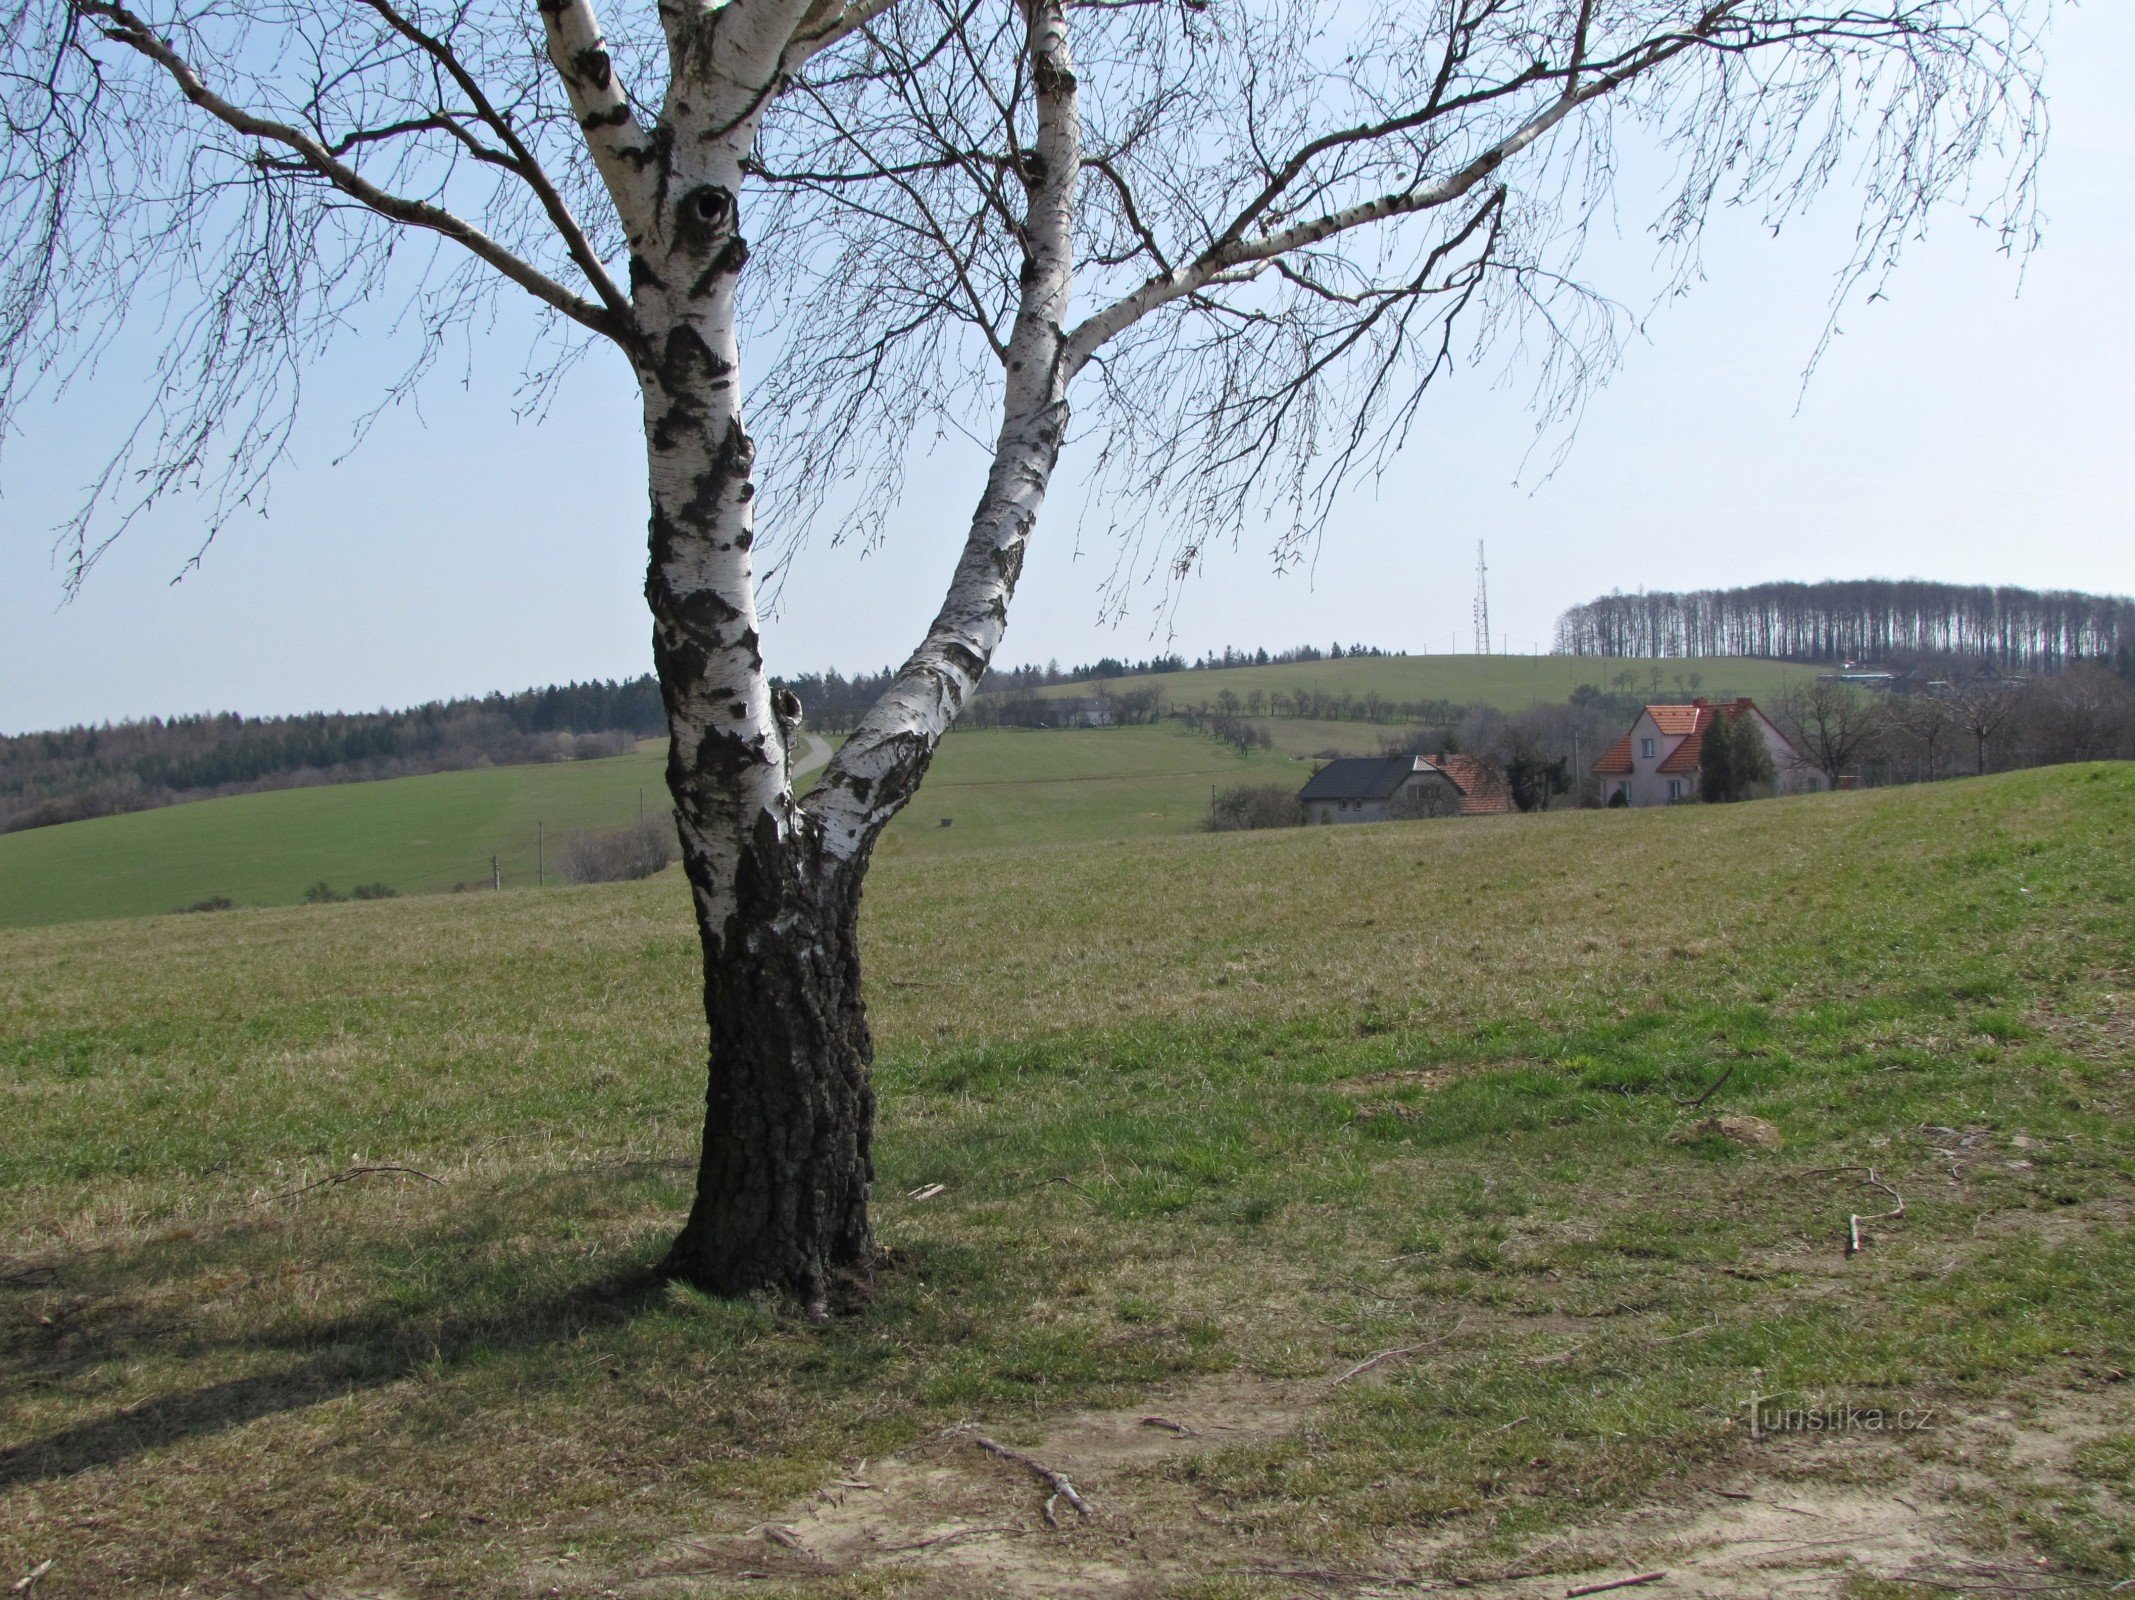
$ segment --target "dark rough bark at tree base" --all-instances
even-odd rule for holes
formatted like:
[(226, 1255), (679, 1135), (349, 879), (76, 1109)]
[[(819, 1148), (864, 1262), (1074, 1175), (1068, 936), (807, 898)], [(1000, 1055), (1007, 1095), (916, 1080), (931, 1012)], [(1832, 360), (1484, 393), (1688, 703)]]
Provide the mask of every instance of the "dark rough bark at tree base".
[(711, 1039), (707, 1111), (696, 1195), (688, 1221), (663, 1263), (661, 1273), (718, 1295), (736, 1296), (766, 1289), (790, 1294), (818, 1318), (866, 1296), (875, 1252), (867, 1213), (875, 1100), (870, 1078), (872, 1043), (860, 990), (857, 921), (864, 861), (832, 861), (809, 849), (810, 828), (798, 840), (769, 841), (766, 827), (745, 857), (735, 912), (724, 928), (705, 931), (705, 1004)]

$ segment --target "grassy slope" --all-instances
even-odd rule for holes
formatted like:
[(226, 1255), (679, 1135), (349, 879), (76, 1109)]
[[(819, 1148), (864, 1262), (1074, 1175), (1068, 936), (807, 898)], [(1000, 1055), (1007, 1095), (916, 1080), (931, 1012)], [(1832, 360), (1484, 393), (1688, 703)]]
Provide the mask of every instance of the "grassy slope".
[[(0, 1236), (16, 1241), (0, 1270), (0, 1572), (61, 1553), (72, 1595), (180, 1585), (448, 1595), (624, 1593), (678, 1537), (757, 1527), (790, 1497), (963, 1417), (1026, 1440), (1046, 1417), (1208, 1373), (1317, 1385), (1302, 1427), (1105, 1485), (1178, 1597), (1296, 1594), (1252, 1569), (1588, 1572), (1580, 1525), (1786, 1460), (1742, 1437), (1736, 1403), (1755, 1387), (1984, 1415), (2064, 1391), (2102, 1418), (2114, 1378), (2135, 1366), (2135, 1124), (2129, 1120), (2135, 769), (2096, 767), (1743, 806), (1163, 839), (882, 862), (865, 923), (881, 1052), (880, 1228), (896, 1253), (868, 1315), (823, 1329), (637, 1284), (683, 1204), (701, 1085), (687, 910), (676, 882), (0, 932)], [(1963, 1430), (1891, 1439), (1878, 1471), (1963, 1456), (1966, 1538), (2091, 1588), (2135, 1578), (2135, 1543), (2108, 1482), (2135, 1444), (2126, 1428), (2097, 1445), (2100, 1477), (2040, 1495)], [(1764, 1115), (1785, 1131), (1782, 1154), (1668, 1139), (1677, 1106), (1733, 1070), (1708, 1110)], [(1847, 1212), (1886, 1205), (1848, 1173), (1872, 1163), (1910, 1202), (1857, 1261), (1840, 1256)], [(1323, 1382), (1377, 1350), (1425, 1348), (1346, 1388)], [(303, 1189), (353, 1165), (421, 1166), (441, 1184), (389, 1175)], [(885, 1593), (826, 1577), (807, 1593)]]
[[(1255, 689), (1289, 691), (1301, 687), (1360, 696), (1374, 692), (1393, 701), (1445, 700), (1461, 707), (1479, 702), (1505, 711), (1523, 710), (1536, 701), (1562, 701), (1580, 684), (1614, 688), (1621, 673), (1634, 674), (1633, 691), (1672, 697), (1691, 692), (1717, 697), (1747, 694), (1764, 700), (1815, 669), (1762, 660), (1641, 661), (1561, 656), (1418, 655), (1337, 660), (1140, 676), (1111, 681), (1125, 687), (1159, 686), (1166, 705), (1194, 705), (1212, 701), (1226, 687), (1243, 697)], [(1040, 692), (1049, 696), (1087, 694), (1088, 685), (1061, 685)]]
[[(161, 913), (220, 893), (243, 905), (296, 904), (310, 884), (324, 878), (345, 892), (353, 883), (384, 882), (404, 892), (487, 886), (494, 851), (510, 886), (529, 884), (536, 876), (536, 823), (544, 824), (551, 843), (571, 830), (612, 826), (664, 805), (663, 751), (648, 741), (635, 756), (600, 761), (455, 772), (381, 782), (267, 792), (0, 836), (0, 927)], [(885, 855), (930, 855), (1031, 838), (1064, 841), (1176, 832), (1192, 827), (1205, 810), (1210, 783), (1235, 780), (1243, 764), (1211, 741), (1176, 727), (1049, 733), (994, 731), (952, 736), (945, 744), (914, 813), (891, 831)]]

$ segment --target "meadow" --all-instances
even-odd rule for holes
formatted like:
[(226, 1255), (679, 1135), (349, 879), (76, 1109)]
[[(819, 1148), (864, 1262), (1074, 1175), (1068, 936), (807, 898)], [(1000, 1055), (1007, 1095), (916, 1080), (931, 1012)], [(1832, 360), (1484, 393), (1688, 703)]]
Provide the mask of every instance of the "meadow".
[[(374, 782), (271, 791), (0, 835), (0, 927), (164, 913), (220, 895), (240, 906), (295, 904), (322, 879), (341, 891), (379, 881), (403, 894), (490, 888), (492, 855), (506, 889), (554, 882), (560, 844), (572, 831), (610, 828), (667, 811), (663, 744), (647, 740), (634, 755), (595, 761), (469, 770)], [(1156, 727), (1046, 732), (995, 730), (954, 734), (944, 742), (920, 800), (883, 841), (885, 856), (930, 856), (1033, 839), (1061, 842), (1182, 832), (1205, 815), (1211, 785), (1259, 777), (1275, 758), (1246, 762), (1207, 737), (1169, 723)], [(1304, 781), (1292, 766), (1280, 766), (1268, 781)]]
[[(1594, 657), (1453, 654), (1368, 657), (1130, 676), (1107, 681), (1120, 689), (1159, 688), (1165, 706), (1212, 705), (1225, 689), (1243, 698), (1257, 690), (1291, 692), (1301, 688), (1332, 694), (1377, 695), (1392, 701), (1440, 700), (1461, 707), (1482, 704), (1507, 713), (1566, 699), (1581, 685), (1669, 699), (1701, 694), (1716, 699), (1748, 695), (1761, 700), (1773, 698), (1789, 684), (1813, 677), (1815, 669), (1782, 662), (1751, 659), (1641, 660)], [(1038, 692), (1049, 697), (1087, 695), (1089, 684), (1061, 684)]]
[[(1535, 1597), (1662, 1571), (1636, 1593), (1920, 1600), (1934, 1595), (2103, 1593), (2135, 1582), (2135, 1252), (2130, 1042), (2135, 1040), (2135, 769), (2100, 765), (1744, 805), (884, 854), (863, 917), (882, 1102), (876, 1195), (885, 1260), (864, 1313), (816, 1328), (774, 1303), (717, 1303), (649, 1277), (687, 1196), (702, 1086), (693, 943), (679, 881), (1, 930), (0, 1580), (46, 1568), (36, 1594), (1173, 1596), (1180, 1600), (1438, 1592)], [(1072, 1477), (1090, 1518), (970, 1430)], [(1873, 1415), (1912, 1425), (1771, 1432), (1789, 1417)]]
[[(466, 770), (374, 782), (271, 791), (0, 835), (0, 927), (164, 913), (221, 897), (240, 907), (296, 904), (317, 881), (344, 893), (356, 884), (382, 883), (403, 894), (487, 889), (497, 878), (514, 890), (553, 877), (558, 841), (573, 832), (611, 828), (666, 810), (663, 743), (645, 740), (632, 755), (602, 760)], [(1212, 787), (1238, 781), (1302, 783), (1304, 774), (1278, 762), (1326, 753), (1375, 754), (1397, 725), (1266, 718), (1274, 749), (1247, 762), (1179, 725), (1037, 733), (1010, 729), (957, 732), (944, 741), (920, 798), (885, 839), (884, 855), (927, 857), (998, 846), (1168, 835), (1198, 827)], [(1770, 662), (1641, 663), (1578, 657), (1375, 657), (1153, 677), (1171, 703), (1197, 704), (1222, 692), (1310, 687), (1403, 700), (1437, 698), (1513, 711), (1630, 674), (1642, 693), (1771, 693), (1804, 670)]]

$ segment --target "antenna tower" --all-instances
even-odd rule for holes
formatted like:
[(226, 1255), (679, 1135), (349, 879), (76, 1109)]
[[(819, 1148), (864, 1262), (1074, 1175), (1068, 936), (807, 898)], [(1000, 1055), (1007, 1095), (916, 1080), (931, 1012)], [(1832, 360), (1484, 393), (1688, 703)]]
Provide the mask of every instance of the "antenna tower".
[(1487, 566), (1484, 555), (1484, 543), (1478, 540), (1477, 585), (1473, 614), (1477, 654), (1491, 654), (1489, 610), (1487, 591)]

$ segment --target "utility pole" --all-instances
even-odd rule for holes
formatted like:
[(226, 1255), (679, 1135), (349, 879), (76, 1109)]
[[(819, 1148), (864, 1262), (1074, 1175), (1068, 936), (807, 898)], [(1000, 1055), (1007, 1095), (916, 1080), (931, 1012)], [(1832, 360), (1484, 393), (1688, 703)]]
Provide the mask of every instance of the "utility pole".
[(1478, 540), (1477, 587), (1474, 605), (1474, 624), (1477, 653), (1486, 655), (1491, 653), (1490, 625), (1487, 592), (1487, 569), (1483, 541)]
[(545, 887), (545, 852), (544, 825), (542, 821), (537, 819), (537, 887)]
[(493, 890), (501, 891), (501, 872), (498, 856), (493, 853), (491, 858), (493, 883)]

